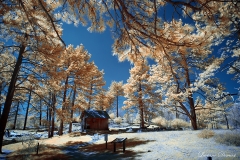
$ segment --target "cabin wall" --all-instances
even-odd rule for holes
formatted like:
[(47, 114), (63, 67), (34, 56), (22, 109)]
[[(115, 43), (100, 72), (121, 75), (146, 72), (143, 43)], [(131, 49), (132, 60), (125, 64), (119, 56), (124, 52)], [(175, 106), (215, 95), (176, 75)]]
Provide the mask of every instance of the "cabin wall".
[(108, 119), (106, 118), (86, 118), (85, 121), (85, 129), (91, 129), (104, 130), (108, 130)]

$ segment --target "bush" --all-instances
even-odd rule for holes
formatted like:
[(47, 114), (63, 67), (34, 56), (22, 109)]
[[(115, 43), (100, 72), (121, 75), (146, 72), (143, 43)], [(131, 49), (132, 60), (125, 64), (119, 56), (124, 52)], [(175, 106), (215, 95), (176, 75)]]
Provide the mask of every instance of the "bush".
[(120, 117), (116, 117), (114, 120), (115, 123), (120, 124), (122, 122), (122, 118)]
[(42, 119), (41, 122), (43, 126), (48, 126), (48, 122), (49, 123), (46, 119)]
[(112, 114), (109, 114), (110, 119), (114, 119), (115, 116), (114, 113), (110, 113)]
[(40, 127), (39, 124), (34, 124), (34, 128), (37, 129), (41, 128)]
[(156, 125), (162, 127), (166, 127), (167, 121), (166, 119), (160, 116), (155, 118), (151, 121)]
[(80, 116), (78, 117), (73, 117), (72, 122), (73, 123), (80, 123)]
[(190, 124), (187, 122), (181, 119), (175, 119), (171, 122), (171, 126), (174, 128), (176, 128), (176, 129), (189, 127)]
[(7, 129), (13, 129), (14, 125), (13, 123), (7, 123), (6, 128)]
[(81, 136), (81, 132), (72, 132), (68, 135), (71, 137), (77, 137)]
[(207, 128), (207, 124), (204, 122), (200, 122), (202, 121), (198, 122), (198, 128), (203, 128), (201, 129)]
[(206, 138), (207, 139), (213, 137), (215, 133), (211, 130), (210, 130), (205, 129), (201, 131), (198, 135), (199, 138)]
[(230, 132), (223, 134), (219, 134), (215, 136), (215, 140), (216, 142), (228, 145), (231, 145), (240, 146), (240, 134), (236, 132)]

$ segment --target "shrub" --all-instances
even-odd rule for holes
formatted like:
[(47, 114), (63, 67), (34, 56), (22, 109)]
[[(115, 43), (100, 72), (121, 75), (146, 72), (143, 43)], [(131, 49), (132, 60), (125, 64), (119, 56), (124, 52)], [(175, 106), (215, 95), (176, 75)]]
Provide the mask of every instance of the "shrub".
[(71, 137), (76, 137), (81, 136), (81, 132), (72, 132), (68, 135)]
[(13, 129), (14, 125), (13, 123), (7, 123), (6, 128), (9, 129)]
[(215, 140), (216, 142), (228, 145), (231, 145), (240, 146), (240, 134), (236, 132), (230, 132), (223, 134), (219, 134), (215, 136)]
[(33, 127), (38, 128), (37, 126), (39, 125), (39, 119), (35, 116), (29, 116), (27, 122), (27, 126), (29, 126)]
[(203, 128), (201, 129), (207, 128), (207, 124), (204, 122), (200, 121), (199, 123), (198, 121), (198, 128)]
[(46, 119), (42, 119), (41, 122), (43, 126), (48, 126), (48, 122), (49, 123)]
[(24, 125), (24, 121), (22, 120), (17, 120), (16, 125), (16, 129), (22, 129), (23, 125)]
[(73, 117), (72, 122), (73, 123), (80, 123), (80, 116), (78, 117)]
[(198, 135), (199, 138), (206, 138), (207, 139), (213, 137), (215, 133), (211, 130), (210, 130), (205, 129), (201, 131)]
[(171, 122), (171, 126), (174, 128), (178, 129), (182, 127), (184, 128), (189, 127), (189, 123), (181, 119), (175, 119)]
[(133, 118), (133, 123), (138, 124), (140, 124), (140, 115), (138, 113), (134, 119)]
[(114, 120), (115, 123), (120, 124), (122, 122), (122, 118), (120, 117), (116, 117)]
[(37, 129), (41, 128), (40, 127), (39, 124), (34, 124), (34, 128)]
[(166, 127), (167, 121), (166, 119), (160, 116), (155, 118), (151, 121), (156, 125), (162, 127)]
[(109, 114), (109, 117), (112, 119), (114, 119), (115, 116), (114, 113), (110, 113), (112, 114)]

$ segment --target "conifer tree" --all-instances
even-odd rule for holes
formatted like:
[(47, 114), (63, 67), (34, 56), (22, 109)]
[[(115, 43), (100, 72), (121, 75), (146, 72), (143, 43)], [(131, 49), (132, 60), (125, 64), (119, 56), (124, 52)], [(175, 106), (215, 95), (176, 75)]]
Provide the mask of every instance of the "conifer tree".
[(98, 70), (98, 68), (96, 65), (91, 71), (89, 75), (88, 73), (88, 87), (86, 87), (84, 92), (86, 93), (85, 95), (88, 102), (87, 109), (88, 110), (92, 108), (94, 108), (94, 104), (96, 100), (96, 96), (102, 89), (102, 88), (105, 84), (105, 82), (103, 78), (104, 73), (102, 69), (102, 71)]
[[(7, 121), (14, 94), (17, 77), (23, 61), (23, 57), (29, 56), (34, 51), (46, 57), (50, 57), (55, 54), (53, 49), (61, 46), (59, 39), (60, 27), (56, 25), (54, 21), (49, 22), (49, 18), (53, 17), (53, 10), (48, 12), (44, 6), (43, 7), (42, 1), (29, 1), (29, 3), (25, 3), (22, 1), (15, 2), (13, 1), (7, 1), (0, 2), (1, 8), (1, 21), (0, 26), (4, 29), (4, 33), (0, 36), (2, 37), (11, 39), (12, 45), (8, 47), (7, 43), (1, 43), (1, 48), (5, 51), (10, 48), (12, 48), (13, 53), (17, 55), (16, 61), (10, 80), (2, 114), (0, 121), (0, 152), (2, 152), (2, 143), (4, 131)], [(51, 30), (55, 30), (54, 34)], [(33, 7), (36, 6), (40, 5), (40, 7)], [(50, 53), (45, 51), (50, 51)]]
[(150, 90), (147, 88), (151, 88), (151, 84), (148, 83), (149, 71), (149, 67), (147, 63), (146, 59), (141, 59), (138, 61), (134, 61), (134, 66), (130, 71), (130, 76), (127, 82), (123, 87), (124, 91), (124, 95), (126, 99), (124, 102), (123, 110), (124, 109), (130, 109), (135, 106), (136, 106), (140, 116), (140, 127), (143, 128), (144, 128), (144, 112), (146, 105), (146, 97), (151, 93), (147, 92)]
[(119, 101), (120, 96), (123, 96), (124, 94), (122, 86), (123, 86), (123, 81), (118, 82), (114, 81), (113, 80), (109, 88), (109, 93), (111, 96), (112, 94), (116, 103), (116, 117), (118, 117)]

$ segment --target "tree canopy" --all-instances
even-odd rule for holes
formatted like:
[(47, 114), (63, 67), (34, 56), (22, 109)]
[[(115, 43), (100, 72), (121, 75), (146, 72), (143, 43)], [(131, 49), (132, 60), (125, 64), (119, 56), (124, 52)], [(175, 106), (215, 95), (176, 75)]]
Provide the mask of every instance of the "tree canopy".
[[(8, 0), (0, 2), (0, 91), (1, 95), (0, 104), (0, 147), (2, 147), (2, 140), (13, 102), (17, 100), (27, 104), (26, 123), (29, 108), (39, 113), (45, 112), (45, 119), (49, 128), (49, 137), (53, 134), (55, 119), (60, 121), (60, 134), (63, 134), (63, 122), (71, 123), (74, 119), (74, 113), (93, 108), (105, 110), (110, 109), (115, 97), (124, 96), (126, 99), (124, 109), (137, 108), (141, 118), (141, 128), (145, 126), (144, 122), (147, 118), (144, 114), (149, 115), (156, 108), (166, 108), (170, 111), (187, 115), (194, 129), (198, 129), (198, 120), (209, 119), (202, 115), (201, 109), (211, 110), (220, 104), (224, 113), (229, 106), (227, 95), (232, 95), (225, 92), (225, 88), (214, 75), (218, 71), (223, 71), (235, 75), (235, 79), (239, 84), (240, 64), (240, 32), (239, 28), (240, 20), (240, 3), (236, 0), (223, 1), (209, 0), (93, 0), (80, 1), (66, 0), (21, 0), (15, 1)], [(62, 37), (62, 22), (78, 25), (88, 26), (88, 32), (104, 32), (108, 26), (113, 34), (114, 42), (112, 46), (114, 55), (118, 56), (119, 61), (127, 60), (135, 66), (130, 69), (130, 76), (126, 84), (114, 82), (108, 91), (104, 91), (105, 80), (103, 79), (104, 71), (98, 69), (94, 62), (90, 62), (90, 55), (81, 44), (75, 48), (71, 45), (66, 45)], [(218, 47), (220, 55), (213, 55), (214, 47)], [(221, 103), (210, 103), (209, 100), (221, 100)], [(149, 58), (153, 60), (153, 64), (148, 63)], [(22, 90), (21, 97), (18, 90)], [(118, 101), (117, 103), (117, 117), (118, 115)]]

